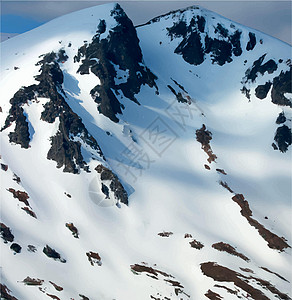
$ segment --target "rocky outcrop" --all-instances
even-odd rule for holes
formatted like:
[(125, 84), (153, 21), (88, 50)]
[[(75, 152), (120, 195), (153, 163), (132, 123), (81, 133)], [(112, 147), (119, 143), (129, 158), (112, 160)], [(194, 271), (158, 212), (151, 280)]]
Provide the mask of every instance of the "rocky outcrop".
[(88, 167), (82, 156), (81, 149), (81, 143), (88, 145), (91, 149), (94, 155), (104, 158), (102, 152), (95, 139), (90, 135), (82, 122), (81, 118), (76, 114), (72, 110), (65, 100), (64, 96), (65, 94), (62, 88), (63, 80), (63, 74), (59, 66), (59, 62), (62, 62), (67, 59), (65, 52), (61, 49), (58, 54), (53, 52), (40, 56), (43, 58), (35, 65), (40, 66), (40, 74), (34, 77), (40, 83), (21, 88), (10, 101), (11, 107), (9, 114), (6, 120), (5, 125), (1, 130), (4, 130), (10, 126), (12, 122), (16, 122), (15, 130), (9, 134), (10, 141), (19, 144), (24, 148), (29, 148), (30, 137), (28, 127), (28, 123), (22, 106), (30, 100), (40, 97), (49, 98), (49, 100), (44, 106), (44, 110), (41, 115), (41, 119), (49, 123), (54, 123), (57, 117), (60, 123), (58, 133), (51, 138), (51, 147), (46, 158), (56, 161), (58, 169), (64, 166), (63, 172), (79, 173), (81, 167), (88, 172)]
[[(78, 72), (81, 74), (89, 74), (90, 71), (100, 79), (100, 85), (95, 86), (90, 93), (94, 100), (98, 105), (98, 111), (115, 122), (119, 121), (117, 114), (122, 114), (123, 105), (118, 100), (117, 96), (121, 91), (125, 97), (137, 103), (139, 103), (135, 96), (140, 90), (141, 86), (146, 84), (152, 87), (156, 86), (155, 81), (157, 78), (144, 64), (137, 34), (132, 22), (127, 16), (120, 6), (117, 3), (115, 7), (111, 12), (111, 16), (116, 20), (116, 25), (112, 28), (110, 28), (108, 36), (103, 36), (107, 26), (105, 20), (100, 20), (97, 31), (90, 44), (85, 43), (78, 51), (78, 53), (75, 57), (75, 62), (81, 62)], [(122, 76), (117, 73), (125, 74)]]
[(274, 139), (277, 145), (277, 149), (278, 149), (283, 153), (287, 151), (289, 146), (291, 145), (291, 130), (288, 126), (284, 125), (279, 127), (278, 126)]
[[(184, 287), (181, 283), (176, 280), (174, 276), (158, 269), (156, 267), (154, 268), (147, 265), (147, 263), (143, 263), (139, 264), (135, 264), (130, 266), (131, 267), (131, 271), (136, 275), (140, 275), (140, 274), (144, 273), (149, 277), (156, 280), (162, 280), (167, 284), (173, 287), (174, 291), (175, 296), (180, 296), (180, 299), (187, 299), (191, 297), (188, 294), (184, 292)], [(157, 298), (152, 295), (149, 297), (152, 299), (160, 299), (162, 298)], [(165, 297), (161, 299), (171, 299), (166, 297)], [(161, 294), (160, 293), (156, 294), (161, 296)]]
[(208, 35), (208, 29), (205, 30), (206, 21), (204, 17), (199, 15), (194, 15), (189, 24), (182, 18), (171, 27), (167, 28), (169, 37), (173, 40), (175, 38), (182, 38), (182, 40), (174, 51), (177, 54), (182, 55), (183, 59), (190, 64), (195, 65), (199, 65), (203, 63), (207, 55), (209, 54), (213, 63), (221, 66), (232, 61), (232, 56), (239, 56), (242, 54), (241, 41), (241, 31), (237, 30), (232, 33), (220, 23), (214, 29), (214, 34), (221, 37), (213, 38)]
[(0, 291), (1, 299), (8, 300), (18, 300), (17, 298), (11, 295), (11, 290), (5, 285), (1, 283), (0, 284)]
[(249, 33), (249, 40), (246, 47), (246, 50), (249, 51), (253, 50), (256, 44), (256, 37), (254, 33), (250, 32)]
[(12, 245), (11, 243), (10, 249), (16, 253), (20, 253), (22, 248), (19, 244), (15, 243), (13, 243)]
[(213, 151), (210, 145), (210, 141), (212, 140), (212, 133), (208, 130), (206, 128), (205, 124), (203, 124), (201, 129), (196, 130), (196, 140), (202, 145), (201, 147), (208, 156), (208, 159), (207, 159), (209, 163), (214, 162), (216, 161), (217, 157), (213, 152)]
[(14, 236), (11, 231), (10, 228), (3, 223), (0, 223), (0, 232), (1, 236), (5, 243), (9, 242), (13, 242), (14, 240)]
[(232, 200), (238, 204), (241, 208), (241, 215), (246, 218), (250, 225), (256, 228), (263, 239), (267, 241), (268, 245), (271, 249), (275, 249), (280, 251), (284, 251), (284, 249), (289, 248), (291, 248), (286, 241), (285, 238), (281, 237), (278, 236), (267, 229), (265, 227), (252, 217), (252, 212), (249, 205), (248, 201), (246, 200), (242, 194), (234, 194), (236, 195), (232, 197)]
[(62, 256), (55, 250), (47, 245), (43, 248), (43, 253), (50, 258), (55, 259), (53, 260), (59, 261), (63, 263), (66, 263), (66, 260), (60, 257)]
[(238, 252), (234, 247), (229, 244), (221, 242), (219, 242), (212, 245), (213, 248), (219, 251), (223, 251), (235, 256), (239, 257), (244, 260), (248, 262), (249, 260), (250, 259), (243, 254)]
[(189, 242), (189, 244), (190, 244), (192, 248), (194, 248), (198, 250), (202, 249), (204, 246), (202, 243), (194, 239), (193, 241)]
[(79, 234), (78, 230), (74, 225), (73, 223), (66, 223), (65, 225), (72, 233), (72, 234), (75, 238), (79, 238)]
[(95, 169), (100, 175), (101, 182), (102, 181), (110, 181), (109, 187), (108, 187), (106, 183), (102, 183), (107, 187), (107, 192), (109, 188), (113, 193), (114, 193), (114, 196), (117, 201), (122, 203), (128, 205), (128, 195), (126, 191), (116, 175), (110, 170), (102, 165), (98, 165)]
[(95, 264), (99, 266), (103, 265), (102, 264), (100, 255), (97, 253), (90, 251), (91, 252), (87, 252), (86, 255), (91, 265), (94, 266)]
[(252, 81), (250, 82), (255, 82), (255, 81), (258, 76), (258, 74), (264, 75), (267, 71), (268, 74), (272, 74), (273, 72), (277, 70), (278, 66), (276, 62), (275, 61), (271, 59), (265, 63), (263, 65), (263, 62), (266, 56), (266, 54), (265, 54), (260, 57), (260, 58), (253, 62), (253, 64), (251, 68), (247, 69), (246, 73), (245, 74), (245, 82)]
[(292, 104), (290, 100), (285, 97), (285, 93), (292, 93), (292, 79), (291, 68), (290, 66), (290, 70), (285, 72), (281, 71), (280, 75), (274, 78), (273, 81), (273, 85), (271, 93), (272, 101), (274, 103), (283, 106), (288, 106), (292, 108)]
[(25, 285), (34, 286), (39, 286), (43, 284), (44, 282), (45, 281), (37, 278), (31, 278), (28, 276), (22, 281)]
[(269, 91), (271, 87), (272, 83), (271, 82), (267, 82), (263, 85), (260, 85), (256, 87), (255, 92), (256, 97), (260, 99), (262, 99), (266, 98)]

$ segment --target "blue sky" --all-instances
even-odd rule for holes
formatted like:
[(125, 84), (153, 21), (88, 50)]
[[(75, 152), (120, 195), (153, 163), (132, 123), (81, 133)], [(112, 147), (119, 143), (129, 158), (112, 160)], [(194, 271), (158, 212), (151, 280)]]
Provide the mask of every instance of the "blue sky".
[[(207, 0), (203, 1), (122, 1), (118, 1), (132, 20), (135, 25), (143, 23), (156, 16), (167, 12), (174, 9), (183, 8), (191, 5), (198, 4), (204, 7), (242, 24), (264, 32), (291, 44), (291, 1), (211, 1)], [(49, 1), (45, 0), (39, 1), (19, 1), (1, 0), (1, 33), (22, 33), (32, 29), (52, 19), (67, 13), (84, 8), (114, 1)]]
[(29, 17), (27, 17), (11, 14), (5, 14), (1, 16), (1, 31), (7, 33), (23, 33), (30, 30), (43, 24), (45, 22), (36, 21)]

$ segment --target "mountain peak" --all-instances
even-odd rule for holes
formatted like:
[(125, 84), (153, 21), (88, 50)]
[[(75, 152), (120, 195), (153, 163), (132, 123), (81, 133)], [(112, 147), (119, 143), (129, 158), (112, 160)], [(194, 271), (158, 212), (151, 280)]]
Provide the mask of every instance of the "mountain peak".
[(202, 8), (195, 6), (158, 17), (136, 28), (119, 4), (111, 3), (66, 15), (4, 43), (2, 48), (0, 122), (1, 153), (0, 157), (1, 195), (1, 213), (0, 228), (2, 264), (1, 295), (6, 299), (120, 299), (245, 299), (290, 299), (291, 265), (291, 119), (291, 47), (255, 30), (243, 26)]

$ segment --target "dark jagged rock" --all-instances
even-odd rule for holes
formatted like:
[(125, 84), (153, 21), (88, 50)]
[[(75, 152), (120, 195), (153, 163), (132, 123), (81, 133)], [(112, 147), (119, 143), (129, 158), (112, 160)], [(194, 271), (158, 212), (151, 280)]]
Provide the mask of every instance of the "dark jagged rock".
[(40, 74), (34, 77), (40, 83), (21, 88), (10, 101), (11, 107), (9, 114), (6, 120), (5, 125), (1, 130), (3, 130), (10, 126), (12, 122), (16, 121), (16, 126), (14, 132), (10, 133), (10, 141), (20, 144), (23, 148), (28, 148), (30, 140), (27, 121), (23, 111), (22, 105), (37, 97), (42, 97), (51, 99), (44, 105), (44, 110), (41, 115), (41, 119), (52, 124), (58, 116), (60, 122), (59, 129), (56, 135), (51, 138), (51, 148), (48, 153), (47, 158), (57, 161), (57, 168), (64, 166), (64, 172), (78, 173), (80, 168), (87, 170), (86, 164), (81, 153), (81, 142), (73, 139), (78, 136), (80, 140), (91, 147), (99, 156), (104, 157), (96, 141), (88, 132), (79, 116), (74, 113), (61, 94), (64, 94), (62, 87), (64, 77), (57, 61), (63, 61), (67, 59), (65, 51), (61, 49), (58, 54), (52, 52), (41, 56), (42, 58), (36, 65), (40, 66)]
[(110, 182), (110, 187), (109, 185), (110, 190), (114, 193), (115, 199), (127, 205), (128, 205), (128, 195), (126, 191), (116, 175), (110, 170), (102, 165), (98, 165), (95, 169), (100, 175), (101, 180), (104, 181), (109, 180)]
[(109, 188), (103, 183), (102, 182), (102, 186), (101, 191), (104, 193), (102, 194), (106, 194), (105, 195), (108, 200), (109, 196)]
[(258, 75), (259, 72), (262, 76), (266, 72), (268, 72), (270, 74), (277, 70), (277, 63), (273, 60), (271, 59), (264, 64), (262, 64), (266, 56), (266, 54), (263, 54), (258, 60), (254, 61), (253, 66), (246, 71), (245, 76), (246, 74), (245, 80), (246, 78), (245, 82), (249, 81), (254, 82)]
[(201, 129), (196, 130), (196, 139), (200, 144), (201, 142), (202, 148), (208, 156), (208, 162), (211, 163), (211, 162), (216, 160), (217, 158), (218, 157), (214, 154), (212, 149), (210, 145), (210, 141), (212, 140), (212, 133), (206, 129), (206, 128), (205, 124), (203, 124)]
[(94, 266), (94, 264), (98, 264), (96, 265), (101, 266), (102, 264), (100, 255), (97, 253), (90, 251), (91, 252), (87, 252), (86, 255), (87, 256), (89, 261), (92, 266)]
[(3, 223), (0, 223), (0, 232), (1, 236), (5, 243), (9, 242), (13, 242), (14, 240), (14, 236), (11, 232), (10, 228)]
[(44, 282), (45, 281), (37, 278), (31, 278), (28, 276), (22, 281), (25, 285), (34, 286), (41, 286)]
[(8, 170), (8, 165), (6, 165), (2, 163), (1, 164), (1, 170), (6, 171)]
[(292, 82), (291, 67), (290, 70), (285, 72), (281, 71), (280, 75), (274, 78), (273, 81), (273, 85), (271, 93), (272, 101), (274, 103), (279, 105), (292, 107), (292, 105), (291, 101), (284, 96), (285, 93), (292, 93)]
[(13, 143), (20, 144), (22, 148), (29, 148), (30, 137), (29, 133), (28, 124), (27, 120), (24, 114), (23, 108), (19, 107), (18, 106), (17, 113), (16, 111), (17, 116), (15, 128), (14, 132), (9, 133), (9, 138), (11, 143)]
[(248, 51), (253, 50), (256, 44), (256, 37), (254, 33), (249, 32), (249, 40), (247, 44), (246, 49)]
[(281, 124), (286, 122), (286, 118), (284, 112), (281, 112), (277, 118), (276, 120), (276, 124)]
[(10, 99), (11, 108), (10, 108), (8, 117), (6, 119), (4, 126), (1, 130), (2, 131), (6, 129), (15, 121), (15, 128), (13, 132), (9, 133), (9, 141), (20, 145), (21, 147), (26, 149), (29, 148), (30, 136), (29, 132), (27, 119), (21, 106), (29, 101), (35, 97), (34, 88), (35, 90), (36, 85), (32, 85), (32, 86), (20, 88), (14, 95), (12, 99)]
[(48, 282), (51, 283), (56, 290), (58, 291), (62, 291), (64, 288), (58, 285), (51, 281)]
[(11, 295), (11, 290), (5, 285), (1, 283), (0, 284), (0, 293), (1, 299), (8, 300), (18, 300), (17, 298)]
[[(214, 31), (215, 34), (220, 35), (220, 39), (214, 38), (210, 38), (206, 33), (204, 40), (202, 34), (205, 30), (205, 25), (206, 21), (204, 17), (200, 16), (194, 16), (191, 20), (189, 25), (186, 24), (185, 20), (181, 20), (173, 25), (172, 27), (167, 28), (168, 34), (171, 39), (182, 37), (183, 38), (181, 42), (174, 51), (177, 54), (182, 55), (183, 59), (187, 62), (194, 65), (200, 65), (205, 59), (205, 54), (211, 54), (212, 63), (215, 63), (221, 66), (232, 61), (232, 55), (239, 56), (242, 54), (241, 44), (240, 40), (241, 36), (241, 31), (237, 30), (232, 34), (222, 24), (218, 24)], [(205, 44), (205, 47), (202, 45)]]
[(66, 261), (65, 259), (62, 259), (60, 254), (56, 251), (47, 245), (43, 248), (43, 253), (50, 258), (54, 258), (52, 259), (57, 260), (63, 263), (67, 262)]
[[(56, 56), (53, 52), (44, 56), (43, 60), (38, 63), (42, 65), (41, 69), (42, 73), (35, 78), (40, 82), (39, 86), (42, 93), (51, 99), (45, 105), (41, 116), (42, 120), (52, 123), (59, 117), (59, 129), (56, 135), (51, 138), (51, 147), (46, 157), (57, 162), (57, 167), (60, 168), (64, 166), (63, 172), (79, 173), (80, 167), (88, 171), (88, 168), (85, 163), (81, 152), (81, 141), (87, 144), (101, 156), (103, 157), (103, 154), (96, 141), (88, 132), (79, 116), (73, 112), (59, 91), (62, 92), (63, 74), (56, 60)], [(79, 137), (80, 141), (73, 139), (77, 136)]]
[(240, 56), (242, 54), (241, 41), (240, 43), (241, 35), (241, 31), (237, 30), (236, 30), (234, 34), (230, 37), (230, 41), (233, 47), (232, 50), (234, 55), (236, 56)]
[(20, 253), (22, 248), (19, 244), (15, 243), (13, 243), (12, 245), (11, 243), (10, 249), (16, 253)]
[(242, 194), (234, 194), (236, 195), (232, 197), (232, 200), (238, 204), (241, 208), (240, 212), (242, 216), (246, 218), (250, 225), (256, 228), (264, 240), (267, 241), (268, 245), (271, 249), (275, 249), (281, 251), (285, 251), (283, 250), (287, 248), (291, 248), (287, 243), (284, 237), (279, 237), (279, 236), (273, 233), (267, 229), (260, 223), (252, 217), (252, 212), (249, 206), (249, 204)]
[(221, 242), (220, 242), (213, 244), (212, 247), (213, 248), (219, 251), (223, 251), (235, 256), (239, 257), (244, 260), (247, 261), (249, 261), (249, 258), (244, 255), (244, 254), (237, 252), (235, 248), (229, 244)]
[(73, 223), (66, 223), (65, 225), (72, 233), (72, 234), (75, 238), (79, 238), (79, 234), (78, 230), (74, 225)]
[(202, 243), (194, 239), (194, 240), (188, 243), (192, 246), (191, 247), (199, 250), (203, 248), (204, 246)]
[(287, 151), (289, 146), (291, 145), (291, 130), (288, 126), (284, 125), (280, 127), (278, 127), (274, 139), (280, 151), (283, 153)]
[(167, 86), (174, 95), (175, 95), (178, 102), (187, 103), (189, 102), (188, 99), (187, 99), (183, 97), (181, 92), (179, 92), (177, 93), (173, 87), (169, 85), (167, 85)]
[(33, 217), (37, 219), (37, 217), (35, 213), (30, 209), (28, 207), (24, 207), (20, 209), (24, 210), (28, 215), (31, 215), (29, 216)]
[[(119, 121), (117, 114), (122, 114), (123, 107), (118, 100), (116, 96), (118, 89), (122, 91), (125, 97), (137, 103), (139, 103), (135, 96), (140, 90), (141, 86), (146, 84), (151, 87), (156, 87), (155, 80), (158, 78), (143, 64), (142, 55), (137, 34), (132, 22), (117, 3), (111, 14), (118, 24), (109, 31), (108, 37), (104, 38), (101, 36), (105, 30), (106, 24), (104, 20), (101, 20), (98, 26), (97, 34), (93, 38), (90, 44), (86, 44), (79, 49), (75, 61), (79, 62), (82, 57), (82, 63), (77, 71), (81, 74), (88, 74), (90, 71), (100, 78), (100, 84), (93, 88), (90, 93), (93, 98), (98, 105), (98, 111), (108, 117), (115, 122)], [(125, 82), (117, 84), (115, 81), (117, 74), (115, 66), (120, 70), (129, 72)]]
[(217, 62), (216, 63), (221, 66), (225, 64), (226, 62), (229, 63), (232, 61), (232, 44), (224, 40), (213, 39), (208, 36), (206, 36), (205, 41), (205, 50), (206, 54), (211, 53), (211, 58), (213, 63)]
[(263, 85), (260, 85), (256, 87), (255, 92), (256, 97), (260, 99), (262, 99), (266, 98), (269, 91), (271, 87), (272, 83), (271, 82), (267, 82)]
[(22, 202), (27, 206), (29, 206), (29, 202), (28, 201), (29, 197), (27, 193), (22, 191), (16, 191), (15, 189), (11, 188), (9, 188), (8, 191), (13, 194), (13, 197), (17, 199), (21, 202)]
[(203, 46), (201, 40), (200, 34), (198, 32), (194, 31), (188, 37), (183, 39), (183, 40), (178, 46), (175, 50), (176, 55), (177, 54), (181, 54), (184, 59), (184, 60), (190, 64), (196, 65), (200, 65), (204, 60), (204, 53)]
[[(246, 276), (225, 267), (217, 264), (213, 262), (209, 262), (205, 263), (201, 263), (201, 269), (204, 275), (212, 278), (216, 281), (223, 282), (233, 282), (236, 286), (240, 288), (246, 292), (250, 295), (251, 295), (252, 299), (263, 300), (269, 300), (269, 298), (264, 295), (261, 291), (248, 284), (245, 280)], [(245, 279), (240, 279), (243, 278)]]

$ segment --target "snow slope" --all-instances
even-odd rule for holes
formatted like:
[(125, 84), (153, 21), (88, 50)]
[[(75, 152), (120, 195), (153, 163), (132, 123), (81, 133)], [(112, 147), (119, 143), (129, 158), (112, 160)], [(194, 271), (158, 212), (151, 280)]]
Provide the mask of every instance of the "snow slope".
[[(126, 40), (128, 36), (123, 26), (132, 26), (117, 4), (106, 4), (63, 16), (1, 44), (1, 221), (2, 240), (7, 234), (4, 225), (9, 227), (14, 237), (1, 244), (1, 298), (10, 299), (8, 293), (19, 299), (221, 299), (291, 299), (291, 147), (282, 152), (271, 147), (278, 126), (291, 127), (291, 107), (271, 102), (275, 79), (291, 69), (291, 47), (271, 37), (233, 22), (200, 7), (193, 7), (162, 16), (136, 28), (143, 60), (124, 58), (125, 49), (114, 38)], [(11, 101), (22, 86), (32, 90), (34, 97), (14, 105), (22, 108), (29, 134), (29, 147), (10, 141), (10, 133), (16, 132), (21, 111), (14, 120)], [(108, 85), (123, 113), (115, 113), (118, 122), (96, 109), (105, 103), (101, 89), (94, 95), (90, 92), (97, 86)], [(246, 79), (254, 63), (265, 54), (260, 66), (272, 60), (278, 67), (256, 72), (256, 80)], [(232, 47), (231, 56), (222, 65), (212, 44), (215, 40), (226, 41), (221, 50)], [(273, 85), (263, 100), (255, 96), (257, 87), (270, 81)], [(73, 125), (68, 132), (62, 127), (70, 118), (81, 119), (77, 135)], [(66, 165), (57, 162), (65, 157), (70, 158), (78, 173), (64, 172)], [(64, 137), (51, 159), (46, 158), (58, 133)], [(202, 43), (203, 61), (196, 64), (188, 62)], [(59, 112), (51, 122), (42, 115), (47, 105)], [(234, 271), (233, 275), (220, 269), (219, 276), (215, 267), (203, 269), (209, 261)], [(61, 258), (48, 258), (43, 251), (46, 245), (58, 252)], [(237, 43), (230, 42), (237, 30), (242, 32), (238, 40), (243, 52), (236, 56)], [(101, 149), (102, 156), (84, 136), (83, 126)], [(252, 50), (245, 50), (250, 38), (249, 32), (255, 34), (256, 42)], [(72, 155), (65, 148), (66, 141), (82, 152)], [(125, 94), (124, 83), (128, 89), (137, 91), (135, 101)], [(37, 64), (47, 56), (40, 56), (52, 52), (57, 53), (56, 58)], [(78, 231), (78, 238), (74, 237), (66, 225), (72, 223)], [(57, 91), (65, 103), (53, 106)], [(174, 25), (185, 23), (191, 31), (177, 30)], [(275, 123), (282, 111), (285, 116), (284, 126)], [(110, 70), (112, 64), (114, 73), (95, 76), (101, 70)], [(124, 187), (129, 200), (116, 196)], [(250, 90), (250, 100), (240, 91), (244, 86)], [(62, 81), (55, 81), (54, 73), (61, 69)], [(9, 249), (14, 242), (22, 247), (21, 252)], [(56, 84), (42, 94), (46, 81)], [(89, 46), (103, 44), (111, 55), (102, 52), (103, 48)], [(80, 73), (80, 67), (89, 65), (88, 72)], [(80, 154), (86, 166), (77, 164)], [(105, 172), (96, 170), (97, 165), (103, 165)], [(90, 257), (89, 252), (97, 253), (100, 258)], [(46, 80), (40, 81), (34, 77), (40, 74)], [(140, 78), (141, 82), (130, 82), (131, 78)], [(100, 30), (101, 19), (107, 28)], [(67, 58), (58, 53), (64, 49)], [(191, 41), (192, 31), (198, 33)], [(216, 246), (220, 241), (228, 246)], [(198, 20), (205, 20), (204, 27)]]

